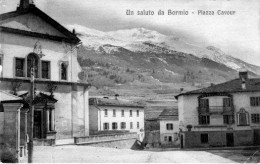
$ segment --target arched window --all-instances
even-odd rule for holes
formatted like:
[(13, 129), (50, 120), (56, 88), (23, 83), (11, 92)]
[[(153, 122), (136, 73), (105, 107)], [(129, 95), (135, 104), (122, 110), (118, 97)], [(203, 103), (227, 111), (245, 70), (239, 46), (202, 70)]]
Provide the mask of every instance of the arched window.
[(39, 58), (36, 54), (32, 53), (28, 55), (27, 58), (27, 77), (31, 77), (31, 69), (34, 68), (34, 77), (38, 78), (39, 76), (39, 65), (40, 61), (39, 63)]

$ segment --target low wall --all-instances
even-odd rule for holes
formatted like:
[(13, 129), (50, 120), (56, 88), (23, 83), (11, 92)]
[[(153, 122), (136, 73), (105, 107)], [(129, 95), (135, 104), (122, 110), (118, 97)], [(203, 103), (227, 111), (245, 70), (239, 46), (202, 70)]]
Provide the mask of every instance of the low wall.
[(51, 146), (55, 145), (55, 139), (34, 139), (33, 142), (34, 146)]
[[(233, 133), (234, 139), (234, 146), (252, 146), (254, 143), (254, 135), (253, 130), (242, 130), (240, 131), (210, 131), (190, 132), (183, 132), (184, 136), (184, 147), (186, 148), (205, 147), (223, 147), (227, 146), (226, 139), (226, 133)], [(206, 144), (202, 144), (201, 141), (201, 133), (207, 133), (208, 135), (208, 143)]]
[(125, 134), (114, 134), (98, 135), (82, 137), (74, 137), (74, 143), (77, 145), (90, 145), (96, 147), (102, 147), (121, 148), (131, 148), (136, 147), (133, 145), (135, 145), (138, 138), (138, 135), (135, 133), (129, 133)]

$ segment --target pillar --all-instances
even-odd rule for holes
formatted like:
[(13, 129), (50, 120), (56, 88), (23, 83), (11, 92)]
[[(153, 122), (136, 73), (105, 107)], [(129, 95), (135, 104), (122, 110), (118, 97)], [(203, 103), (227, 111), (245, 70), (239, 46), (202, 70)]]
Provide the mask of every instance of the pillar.
[(10, 152), (17, 161), (18, 162), (19, 161), (20, 147), (20, 109), (22, 106), (22, 104), (20, 103), (3, 103), (4, 109), (4, 147), (5, 151)]

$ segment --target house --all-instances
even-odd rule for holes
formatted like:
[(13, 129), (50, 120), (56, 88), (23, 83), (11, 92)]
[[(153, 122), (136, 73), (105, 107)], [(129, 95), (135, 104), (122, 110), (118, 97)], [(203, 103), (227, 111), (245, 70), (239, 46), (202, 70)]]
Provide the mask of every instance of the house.
[(240, 146), (257, 145), (259, 144), (260, 128), (260, 78), (248, 78), (248, 72), (244, 71), (245, 72), (239, 72), (239, 78), (227, 82), (188, 92), (181, 93), (175, 97), (178, 101), (179, 124), (181, 132), (181, 147), (187, 148), (192, 147), (206, 147), (229, 146)]
[(142, 104), (136, 103), (131, 101), (119, 99), (116, 95), (115, 99), (106, 97), (104, 98), (90, 98), (89, 101), (89, 120), (90, 135), (98, 134), (99, 132), (110, 131), (113, 133), (119, 131), (125, 131), (134, 132), (138, 134), (139, 136), (139, 140), (142, 141), (144, 137), (144, 110), (145, 106)]
[[(34, 134), (35, 142), (41, 144), (57, 144), (65, 142), (73, 142), (73, 137), (84, 136), (89, 136), (88, 90), (91, 85), (81, 82), (78, 76), (81, 70), (77, 60), (77, 48), (81, 42), (74, 33), (69, 31), (42, 11), (35, 6), (31, 0), (21, 0), (19, 5), (16, 11), (5, 13), (0, 15), (0, 65), (1, 67), (0, 90), (21, 97), (27, 104), (22, 107), (29, 110), (28, 102), (32, 95), (30, 95), (31, 81), (34, 81), (35, 98), (33, 102), (34, 106)], [(21, 133), (21, 137), (26, 138), (26, 134)]]
[(169, 100), (148, 100), (146, 102), (145, 119), (145, 138), (143, 142), (146, 146), (147, 147), (160, 147), (161, 143), (160, 142), (160, 122), (159, 117), (161, 113), (165, 110), (171, 110), (171, 109), (176, 107), (177, 109), (177, 101)]
[(160, 145), (163, 147), (179, 147), (180, 143), (179, 136), (179, 127), (178, 114), (178, 110), (177, 108), (173, 108), (171, 109), (164, 109), (162, 113), (159, 115), (158, 119), (160, 126)]

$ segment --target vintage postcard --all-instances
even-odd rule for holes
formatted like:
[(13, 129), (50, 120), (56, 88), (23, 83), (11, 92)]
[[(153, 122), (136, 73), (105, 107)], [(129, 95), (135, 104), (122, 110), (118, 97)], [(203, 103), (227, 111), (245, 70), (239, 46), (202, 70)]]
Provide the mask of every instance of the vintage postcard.
[(0, 163), (147, 163), (260, 163), (260, 1), (254, 0), (86, 0), (0, 0)]

